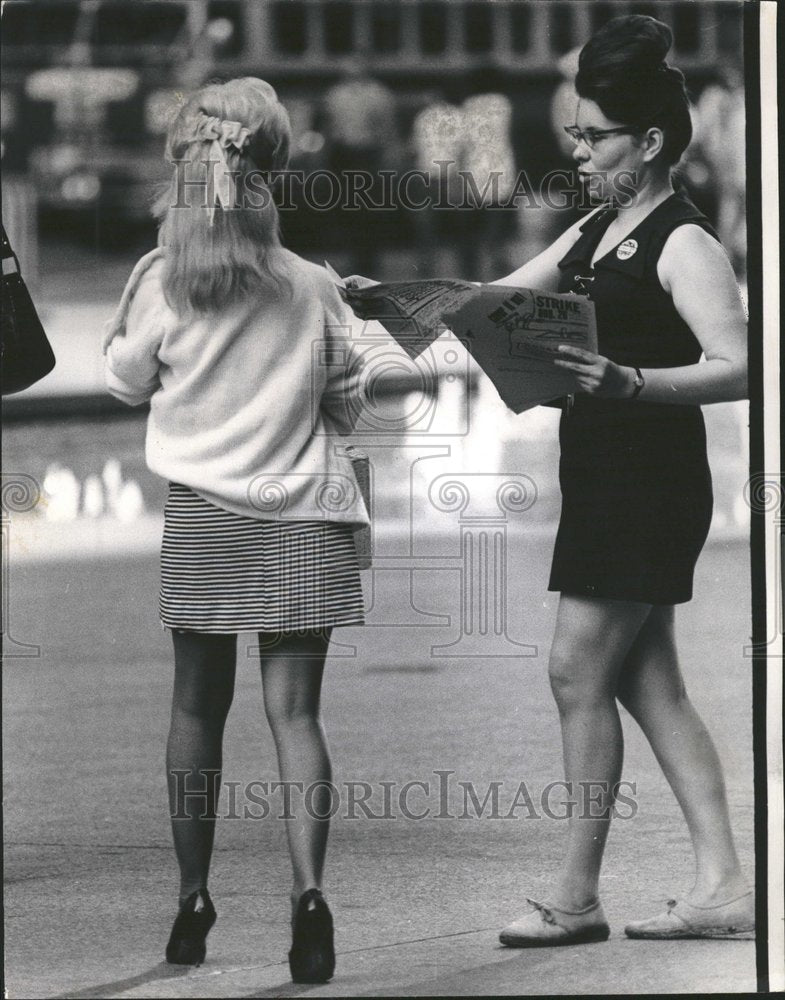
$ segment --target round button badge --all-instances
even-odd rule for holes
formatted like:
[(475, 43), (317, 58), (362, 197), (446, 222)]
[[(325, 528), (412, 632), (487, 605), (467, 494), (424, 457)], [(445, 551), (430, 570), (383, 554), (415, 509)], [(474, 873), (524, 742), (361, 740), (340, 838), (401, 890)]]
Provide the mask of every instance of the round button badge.
[(617, 249), (616, 254), (617, 258), (621, 260), (625, 260), (633, 256), (636, 252), (638, 248), (637, 240), (629, 239), (621, 243)]

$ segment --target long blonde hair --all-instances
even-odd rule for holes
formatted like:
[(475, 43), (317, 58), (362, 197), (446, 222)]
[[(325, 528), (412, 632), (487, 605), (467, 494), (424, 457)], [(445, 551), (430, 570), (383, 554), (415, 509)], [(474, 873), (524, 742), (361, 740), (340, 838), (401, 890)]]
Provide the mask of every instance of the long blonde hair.
[[(285, 280), (276, 259), (281, 246), (278, 211), (266, 182), (266, 172), (284, 170), (288, 163), (291, 130), (288, 115), (272, 86), (259, 78), (245, 77), (221, 83), (209, 83), (186, 99), (169, 128), (165, 156), (175, 166), (170, 184), (153, 209), (160, 222), (158, 244), (166, 247), (163, 287), (168, 303), (179, 313), (210, 312), (233, 304), (245, 296)], [(232, 191), (233, 207), (215, 206), (218, 181)], [(216, 142), (220, 143), (220, 163), (215, 163)], [(216, 178), (215, 168), (227, 178)]]

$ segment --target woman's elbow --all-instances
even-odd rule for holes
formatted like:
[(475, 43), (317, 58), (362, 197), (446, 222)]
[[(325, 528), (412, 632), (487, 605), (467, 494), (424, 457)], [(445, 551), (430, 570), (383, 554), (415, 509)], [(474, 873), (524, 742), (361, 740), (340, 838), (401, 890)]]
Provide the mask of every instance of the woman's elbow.
[(108, 392), (128, 405), (134, 407), (142, 405), (150, 399), (160, 384), (157, 379), (144, 386), (133, 384), (120, 377), (107, 365), (105, 369), (105, 384)]
[(727, 378), (725, 382), (725, 391), (724, 396), (726, 401), (731, 402), (749, 399), (748, 380), (748, 369), (746, 359), (742, 361), (731, 363)]

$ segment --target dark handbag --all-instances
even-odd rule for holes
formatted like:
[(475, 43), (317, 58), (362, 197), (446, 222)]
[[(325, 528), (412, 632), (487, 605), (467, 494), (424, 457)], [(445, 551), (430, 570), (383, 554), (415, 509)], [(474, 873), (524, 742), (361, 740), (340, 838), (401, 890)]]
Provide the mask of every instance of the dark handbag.
[(48, 374), (55, 367), (55, 357), (21, 274), (18, 259), (11, 246), (3, 226), (2, 233), (2, 394), (6, 395), (24, 390)]

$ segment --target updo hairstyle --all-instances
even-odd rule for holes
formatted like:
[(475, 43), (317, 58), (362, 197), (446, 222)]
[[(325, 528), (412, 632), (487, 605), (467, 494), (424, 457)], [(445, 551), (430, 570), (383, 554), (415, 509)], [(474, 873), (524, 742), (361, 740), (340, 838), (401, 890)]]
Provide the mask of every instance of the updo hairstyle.
[(690, 104), (682, 72), (667, 63), (666, 57), (672, 45), (673, 34), (667, 25), (649, 16), (630, 15), (613, 18), (591, 37), (581, 51), (575, 85), (579, 97), (595, 102), (606, 117), (621, 124), (638, 128), (643, 131), (654, 126), (662, 130), (664, 139), (661, 157), (665, 164), (672, 166), (678, 162), (692, 137), (692, 125), (689, 108)]

